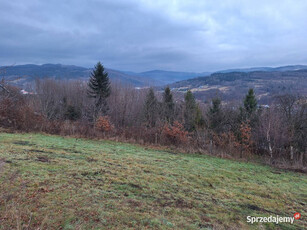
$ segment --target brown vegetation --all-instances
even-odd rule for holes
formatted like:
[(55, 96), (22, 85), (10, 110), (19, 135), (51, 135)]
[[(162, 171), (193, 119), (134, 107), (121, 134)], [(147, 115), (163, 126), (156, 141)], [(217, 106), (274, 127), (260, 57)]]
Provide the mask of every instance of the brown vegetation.
[[(275, 102), (267, 108), (258, 108), (250, 113), (243, 114), (238, 105), (216, 105), (221, 107), (215, 112), (210, 105), (198, 102), (191, 107), (186, 105), (181, 94), (174, 94), (174, 104), (170, 103), (171, 111), (165, 112), (165, 106), (161, 100), (162, 96), (161, 92), (155, 92), (157, 99), (154, 98), (155, 112), (154, 116), (150, 116), (150, 126), (144, 115), (144, 106), (148, 89), (139, 90), (113, 82), (111, 94), (107, 99), (109, 109), (106, 114), (102, 114), (96, 117), (95, 112), (95, 104), (91, 98), (87, 97), (87, 84), (75, 81), (65, 82), (46, 79), (42, 81), (37, 81), (33, 94), (22, 95), (19, 90), (2, 83), (6, 90), (0, 88), (0, 128), (30, 132), (44, 132), (52, 134), (67, 135), (90, 138), (106, 138), (143, 144), (153, 144), (184, 148), (189, 152), (202, 152), (227, 157), (250, 159), (261, 159), (265, 162), (279, 167), (304, 169), (307, 165), (306, 140), (306, 99), (291, 95), (283, 95), (276, 98)], [(195, 116), (186, 121), (185, 108), (194, 109)], [(189, 124), (189, 130), (185, 129), (187, 121)], [(172, 120), (168, 117), (172, 113)], [(211, 110), (212, 114), (207, 113)]]

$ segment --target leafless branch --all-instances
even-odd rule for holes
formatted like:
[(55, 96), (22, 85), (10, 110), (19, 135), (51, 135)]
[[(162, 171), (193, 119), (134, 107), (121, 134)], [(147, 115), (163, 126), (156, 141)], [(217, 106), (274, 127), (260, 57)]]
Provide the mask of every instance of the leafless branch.
[(0, 88), (1, 88), (8, 93), (10, 92), (1, 82), (0, 84)]

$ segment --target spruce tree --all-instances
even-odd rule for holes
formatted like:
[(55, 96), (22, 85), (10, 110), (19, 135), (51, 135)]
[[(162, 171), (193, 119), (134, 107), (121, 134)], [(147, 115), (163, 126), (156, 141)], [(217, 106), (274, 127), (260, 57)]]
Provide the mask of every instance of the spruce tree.
[(221, 106), (221, 101), (219, 98), (215, 98), (213, 99), (212, 100), (212, 104), (207, 114), (209, 122), (208, 127), (209, 125), (209, 129), (213, 130), (214, 132), (219, 133), (221, 130), (222, 122), (223, 120)]
[(169, 87), (166, 87), (164, 92), (163, 95), (163, 105), (162, 103), (163, 109), (163, 117), (167, 123), (172, 123), (174, 119), (174, 107), (175, 105), (173, 100), (173, 96)]
[(155, 96), (154, 91), (152, 88), (150, 88), (145, 100), (145, 102), (143, 110), (144, 114), (144, 118), (146, 123), (149, 127), (154, 127), (156, 124), (158, 117), (158, 102)]
[(111, 90), (110, 82), (109, 79), (108, 74), (105, 70), (103, 66), (99, 61), (91, 73), (91, 75), (88, 84), (88, 96), (95, 99), (95, 109), (96, 107), (95, 116), (97, 116), (101, 111), (103, 115), (107, 112), (108, 108), (107, 102), (106, 99), (110, 96)]
[(195, 125), (196, 113), (197, 105), (194, 96), (190, 90), (189, 89), (185, 95), (185, 107), (184, 114), (185, 126), (186, 130), (191, 131), (195, 130)]
[[(244, 99), (243, 104), (244, 105), (242, 109), (242, 107), (240, 107), (240, 122), (247, 122), (252, 126), (250, 127), (255, 127), (255, 126), (258, 121), (259, 114), (255, 113), (257, 112), (257, 102), (255, 94), (253, 89), (249, 89), (249, 90)], [(261, 112), (259, 109), (258, 112)]]
[(251, 87), (248, 92), (244, 100), (244, 108), (246, 112), (250, 115), (256, 111), (257, 109), (257, 102), (256, 97), (254, 93), (254, 91)]

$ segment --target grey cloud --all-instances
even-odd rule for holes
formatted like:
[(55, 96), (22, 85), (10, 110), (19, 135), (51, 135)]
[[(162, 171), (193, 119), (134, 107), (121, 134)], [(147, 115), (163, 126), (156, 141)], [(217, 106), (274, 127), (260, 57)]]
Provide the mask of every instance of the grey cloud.
[(187, 0), (168, 1), (162, 0), (112, 0), (97, 1), (91, 0), (56, 0), (52, 1), (28, 0), (5, 1), (0, 0), (0, 65), (31, 63), (53, 63), (74, 64), (84, 66), (93, 66), (99, 59), (110, 68), (126, 70), (139, 71), (154, 69), (162, 69), (184, 71), (209, 71), (227, 68), (233, 68), (251, 66), (273, 66), (287, 64), (307, 64), (306, 30), (307, 24), (307, 1), (267, 1), (262, 0), (256, 1), (217, 1), (209, 0), (205, 1)]

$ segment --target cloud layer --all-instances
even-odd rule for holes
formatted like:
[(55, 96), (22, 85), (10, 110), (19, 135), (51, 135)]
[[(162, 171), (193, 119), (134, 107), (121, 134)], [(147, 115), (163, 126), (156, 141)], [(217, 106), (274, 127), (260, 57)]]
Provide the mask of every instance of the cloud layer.
[(240, 1), (234, 0), (203, 0), (94, 0), (55, 0), (51, 1), (35, 0), (18, 0), (10, 1), (0, 0), (0, 65), (32, 63), (53, 63), (74, 64), (88, 67), (93, 66), (99, 59), (110, 68), (125, 70), (140, 71), (155, 69), (160, 69), (184, 71), (210, 71), (228, 68), (259, 66), (274, 66), (290, 64), (307, 64), (307, 1), (303, 0), (290, 1), (260, 0), (254, 1), (244, 0)]

